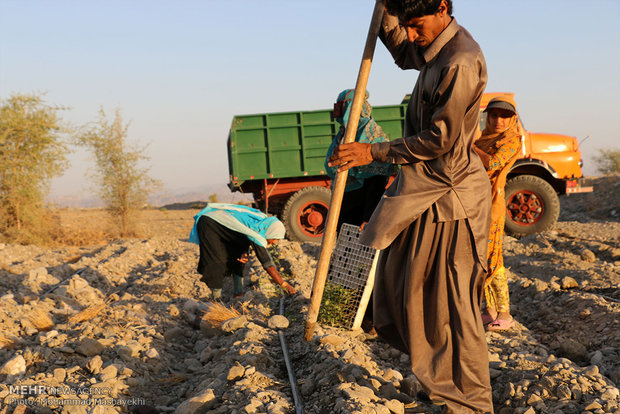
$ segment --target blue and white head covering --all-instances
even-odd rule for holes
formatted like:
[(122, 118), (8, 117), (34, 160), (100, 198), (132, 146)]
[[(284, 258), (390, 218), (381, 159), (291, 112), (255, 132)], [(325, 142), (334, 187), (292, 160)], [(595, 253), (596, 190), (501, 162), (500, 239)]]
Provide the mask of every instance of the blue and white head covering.
[(277, 219), (271, 223), (267, 229), (265, 233), (265, 237), (267, 240), (272, 239), (283, 239), (285, 236), (285, 227), (282, 222)]
[(209, 217), (220, 224), (232, 230), (246, 235), (250, 240), (263, 247), (267, 247), (267, 239), (283, 239), (285, 235), (285, 228), (281, 221), (273, 216), (269, 216), (259, 210), (249, 207), (241, 205), (224, 203), (209, 203), (206, 208), (200, 211), (194, 218), (194, 225), (190, 234), (189, 241), (194, 243), (199, 244), (199, 240), (197, 232), (197, 223), (199, 218), (204, 215)]

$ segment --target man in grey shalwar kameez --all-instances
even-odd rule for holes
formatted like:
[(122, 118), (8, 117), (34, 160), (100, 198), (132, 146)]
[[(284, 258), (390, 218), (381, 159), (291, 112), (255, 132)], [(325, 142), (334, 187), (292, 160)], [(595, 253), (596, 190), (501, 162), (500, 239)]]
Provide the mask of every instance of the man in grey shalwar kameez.
[(404, 137), (388, 143), (368, 144), (355, 143), (341, 145), (329, 161), (342, 171), (374, 161), (401, 164), (401, 170), (392, 185), (388, 188), (363, 232), (361, 242), (382, 250), (374, 290), (374, 322), (376, 330), (383, 339), (411, 356), (412, 370), (434, 402), (445, 404), (444, 413), (493, 413), (486, 340), (481, 319), (480, 306), (486, 270), (487, 239), (489, 234), (491, 197), (489, 181), (480, 159), (471, 149), (479, 119), (480, 101), (487, 81), (486, 64), (478, 44), (451, 16), (452, 2), (448, 0), (388, 0), (380, 34), (381, 39), (401, 69), (416, 69), (420, 71), (406, 114)]

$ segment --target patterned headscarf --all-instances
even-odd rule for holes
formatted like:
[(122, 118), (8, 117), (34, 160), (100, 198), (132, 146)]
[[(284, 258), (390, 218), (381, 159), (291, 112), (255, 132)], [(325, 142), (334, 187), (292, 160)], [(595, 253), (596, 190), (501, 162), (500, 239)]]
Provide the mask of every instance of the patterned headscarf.
[[(355, 141), (362, 143), (376, 143), (389, 141), (382, 129), (374, 120), (371, 114), (372, 108), (367, 100), (369, 95), (366, 90), (359, 121)], [(349, 119), (354, 93), (354, 89), (348, 89), (341, 92), (338, 96), (337, 103), (342, 103), (343, 107), (343, 116), (334, 118), (340, 125), (340, 129), (331, 144), (326, 155), (325, 166), (328, 175), (332, 180), (332, 188), (337, 171), (335, 167), (329, 167), (326, 162), (332, 154), (335, 148), (342, 143), (345, 133), (345, 129)], [(391, 164), (373, 162), (367, 165), (358, 167), (354, 167), (349, 170), (345, 191), (350, 191), (358, 189), (362, 187), (365, 179), (378, 175), (383, 175), (387, 176), (391, 175), (395, 167)]]
[[(513, 139), (520, 139), (521, 134), (518, 128), (517, 116), (515, 112), (508, 127), (503, 131), (499, 133), (493, 133), (489, 131), (489, 119), (487, 116), (487, 122), (481, 136), (475, 143), (478, 148), (489, 154), (493, 155), (495, 152), (503, 143)], [(516, 103), (508, 96), (497, 96), (491, 100), (487, 106), (487, 110), (495, 102), (505, 102), (510, 104), (516, 110)]]
[[(489, 131), (489, 120), (487, 116), (487, 122), (481, 136), (475, 141), (475, 145), (483, 151), (492, 156), (495, 154), (502, 145), (507, 144), (511, 141), (519, 142), (521, 138), (521, 131), (520, 131), (516, 112), (515, 112), (508, 127), (504, 131), (497, 133)], [(500, 170), (486, 169), (491, 183), (492, 191), (492, 208), (491, 213), (493, 218), (502, 217), (505, 212), (506, 206), (504, 198), (504, 188), (507, 180), (507, 176), (520, 154), (517, 152), (510, 158)], [(489, 105), (494, 102), (509, 102), (516, 111), (516, 103), (509, 96), (499, 96), (492, 99), (489, 103)]]

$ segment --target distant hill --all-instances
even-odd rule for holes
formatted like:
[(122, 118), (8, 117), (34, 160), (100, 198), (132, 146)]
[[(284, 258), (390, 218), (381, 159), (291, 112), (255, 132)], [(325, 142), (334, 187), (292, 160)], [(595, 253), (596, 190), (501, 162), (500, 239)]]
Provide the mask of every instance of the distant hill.
[[(149, 205), (156, 207), (165, 207), (171, 209), (177, 204), (176, 208), (181, 208), (182, 204), (193, 203), (206, 202), (212, 194), (216, 194), (219, 202), (237, 203), (252, 200), (251, 194), (246, 194), (237, 192), (233, 193), (230, 191), (226, 184), (215, 184), (213, 185), (201, 186), (192, 188), (174, 189), (167, 189), (161, 192), (153, 194), (148, 198)], [(103, 205), (100, 199), (90, 194), (82, 195), (69, 195), (49, 197), (47, 201), (54, 206), (63, 207), (86, 208), (102, 207)]]

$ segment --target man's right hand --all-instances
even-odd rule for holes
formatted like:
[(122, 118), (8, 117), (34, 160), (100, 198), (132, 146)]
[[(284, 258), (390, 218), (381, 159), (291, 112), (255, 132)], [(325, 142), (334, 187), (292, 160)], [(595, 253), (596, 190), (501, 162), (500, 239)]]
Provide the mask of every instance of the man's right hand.
[(292, 295), (296, 293), (294, 288), (287, 282), (284, 280), (276, 269), (275, 266), (270, 266), (265, 269), (274, 282), (277, 284), (288, 293)]
[(337, 167), (338, 172), (346, 171), (353, 167), (370, 164), (373, 160), (371, 152), (371, 144), (367, 143), (352, 142), (354, 143), (342, 144), (337, 147), (328, 161), (328, 166), (333, 167)]

